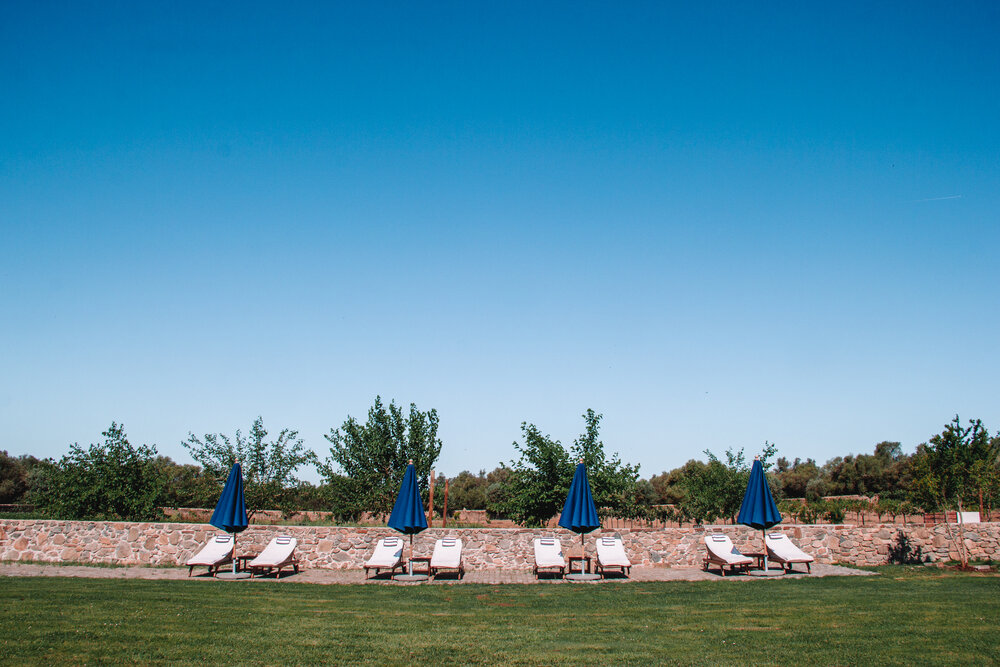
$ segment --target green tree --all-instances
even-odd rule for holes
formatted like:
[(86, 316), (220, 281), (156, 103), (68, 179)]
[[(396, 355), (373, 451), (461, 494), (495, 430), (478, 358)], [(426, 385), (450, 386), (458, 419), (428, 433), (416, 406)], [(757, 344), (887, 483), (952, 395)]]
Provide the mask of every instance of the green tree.
[(453, 510), (467, 509), (474, 510), (486, 509), (488, 483), (485, 470), (481, 470), (477, 476), (467, 470), (461, 472), (449, 481), (449, 508)]
[(706, 466), (705, 462), (692, 458), (681, 467), (651, 477), (650, 481), (657, 495), (657, 503), (682, 506), (687, 493), (687, 487), (685, 479), (690, 476), (699, 474)]
[[(988, 432), (979, 420), (969, 420), (968, 427), (963, 427), (957, 414), (941, 433), (932, 437), (927, 445), (919, 447), (913, 464), (918, 478), (912, 492), (914, 501), (926, 508), (953, 509), (961, 513), (964, 504), (970, 501), (977, 502), (977, 496), (985, 477), (985, 471), (991, 467), (996, 459)], [(967, 553), (964, 547), (964, 527), (957, 538), (952, 535), (952, 541), (956, 544), (963, 566), (967, 564)]]
[(497, 494), (499, 501), (488, 505), (496, 511), (525, 525), (542, 525), (562, 511), (577, 462), (582, 459), (587, 468), (588, 478), (595, 504), (602, 515), (635, 516), (638, 511), (637, 493), (638, 467), (622, 463), (617, 453), (609, 457), (605, 454), (603, 442), (599, 439), (599, 427), (603, 416), (589, 409), (584, 413), (585, 432), (574, 441), (569, 453), (560, 442), (543, 433), (533, 424), (521, 423), (524, 444), (512, 443), (521, 456), (511, 463), (509, 476)]
[(533, 424), (521, 423), (523, 445), (514, 441), (513, 446), (520, 454), (519, 459), (511, 463), (510, 474), (496, 494), (501, 502), (492, 506), (496, 512), (527, 526), (540, 526), (560, 512), (565, 502), (573, 472), (568, 453), (559, 442), (544, 434)]
[(359, 482), (345, 475), (333, 473), (325, 478), (324, 482), (320, 487), (320, 498), (323, 504), (323, 509), (332, 513), (336, 522), (353, 523), (357, 522), (366, 509), (364, 492)]
[(295, 476), (296, 469), (315, 460), (315, 453), (306, 449), (296, 430), (283, 428), (274, 440), (268, 440), (268, 431), (264, 428), (262, 417), (258, 416), (254, 421), (248, 434), (244, 437), (239, 429), (232, 439), (224, 434), (205, 434), (202, 439), (189, 432), (189, 438), (181, 444), (188, 449), (193, 459), (201, 464), (207, 474), (221, 484), (226, 478), (233, 463), (239, 460), (243, 474), (246, 507), (249, 516), (266, 509), (288, 509), (288, 504), (299, 481)]
[(45, 471), (42, 479), (32, 490), (32, 500), (46, 513), (56, 518), (77, 519), (100, 519), (138, 521), (154, 520), (162, 516), (157, 503), (165, 482), (156, 461), (155, 446), (134, 446), (129, 443), (123, 426), (113, 422), (109, 429), (101, 434), (106, 438), (102, 444), (92, 444), (86, 449), (74, 443), (60, 461)]
[(317, 466), (321, 475), (328, 481), (341, 474), (353, 479), (365, 508), (370, 512), (385, 513), (391, 511), (408, 461), (413, 460), (421, 490), (426, 488), (429, 475), (440, 454), (442, 443), (437, 437), (439, 419), (436, 410), (421, 412), (411, 403), (408, 417), (393, 401), (386, 409), (379, 395), (369, 410), (367, 423), (362, 424), (349, 415), (340, 429), (332, 429), (324, 437), (331, 443), (330, 456)]
[(577, 461), (585, 463), (594, 501), (600, 515), (627, 518), (636, 517), (639, 511), (637, 482), (639, 475), (639, 465), (630, 465), (622, 463), (618, 454), (614, 453), (609, 457), (605, 454), (604, 444), (599, 438), (599, 430), (603, 415), (595, 413), (591, 408), (582, 415), (586, 424), (584, 433), (574, 441), (571, 451), (574, 468)]
[(20, 458), (9, 456), (6, 451), (0, 451), (0, 504), (17, 503), (21, 501), (28, 489), (28, 469)]
[(190, 464), (178, 464), (168, 457), (161, 456), (155, 461), (165, 481), (158, 504), (165, 507), (213, 508), (219, 497), (220, 489), (218, 481), (214, 476), (207, 474), (201, 466)]
[[(708, 461), (705, 467), (692, 469), (692, 474), (684, 476), (680, 483), (683, 489), (683, 497), (679, 505), (685, 513), (699, 523), (708, 523), (721, 519), (727, 519), (734, 523), (741, 505), (749, 478), (750, 466), (746, 461), (743, 449), (736, 452), (730, 449), (726, 451), (726, 463), (721, 462), (711, 451), (705, 450)], [(776, 451), (775, 445), (765, 442), (760, 458), (765, 471), (770, 467), (769, 461)], [(783, 496), (775, 490), (777, 485), (773, 479), (768, 478), (772, 493), (778, 501)]]
[(817, 499), (821, 495), (822, 484), (821, 480), (822, 470), (813, 459), (807, 459), (804, 463), (797, 457), (792, 464), (788, 464), (787, 460), (782, 458), (778, 463), (778, 469), (775, 475), (783, 494), (789, 497)]

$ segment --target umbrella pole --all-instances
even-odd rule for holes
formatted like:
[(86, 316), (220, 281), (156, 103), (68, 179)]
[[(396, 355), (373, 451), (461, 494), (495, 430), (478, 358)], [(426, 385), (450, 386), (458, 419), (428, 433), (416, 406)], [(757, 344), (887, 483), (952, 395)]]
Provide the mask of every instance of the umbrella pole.
[(413, 550), (413, 535), (411, 532), (410, 536), (411, 557), (408, 562), (408, 572), (411, 577), (413, 574), (412, 566)]
[(237, 537), (237, 533), (233, 533), (233, 550), (232, 571), (235, 576), (237, 569), (237, 553), (236, 549)]
[(762, 529), (762, 537), (764, 541), (764, 556), (763, 560), (764, 564), (764, 574), (766, 575), (768, 572), (768, 558), (766, 542), (766, 529)]
[(581, 533), (581, 564), (580, 562), (581, 570), (581, 574), (585, 573), (586, 562), (585, 555), (585, 537), (583, 533)]

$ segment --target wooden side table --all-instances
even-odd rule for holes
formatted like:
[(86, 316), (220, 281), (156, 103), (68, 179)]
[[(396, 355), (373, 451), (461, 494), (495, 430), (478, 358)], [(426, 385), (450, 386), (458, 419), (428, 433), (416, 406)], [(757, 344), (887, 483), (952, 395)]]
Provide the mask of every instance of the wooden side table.
[(568, 570), (568, 574), (582, 572), (573, 566), (583, 567), (582, 573), (591, 573), (591, 562), (592, 558), (588, 556), (584, 557), (570, 556), (568, 559), (569, 566)]
[[(409, 561), (413, 566), (412, 572), (415, 574), (423, 574), (430, 575), (430, 567), (431, 557), (411, 557)], [(419, 564), (420, 569), (417, 568)]]

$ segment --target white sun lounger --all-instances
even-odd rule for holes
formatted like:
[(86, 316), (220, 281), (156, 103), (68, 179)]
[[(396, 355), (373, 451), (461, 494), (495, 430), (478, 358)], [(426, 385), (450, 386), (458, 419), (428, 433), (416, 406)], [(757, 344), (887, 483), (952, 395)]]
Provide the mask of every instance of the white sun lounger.
[(229, 534), (217, 534), (196, 554), (185, 563), (189, 566), (189, 576), (191, 576), (194, 566), (207, 566), (209, 574), (214, 576), (222, 565), (231, 563), (233, 559), (234, 545), (233, 536)]
[(753, 559), (743, 555), (737, 550), (728, 536), (720, 534), (705, 535), (704, 541), (707, 549), (707, 555), (703, 562), (703, 569), (707, 571), (710, 565), (719, 565), (722, 576), (725, 576), (725, 568), (729, 567), (731, 571), (739, 569), (745, 570), (750, 565), (754, 563)]
[(294, 553), (297, 543), (297, 539), (284, 535), (280, 535), (271, 540), (263, 552), (248, 563), (251, 572), (251, 576), (269, 574), (276, 569), (276, 578), (280, 578), (281, 570), (286, 567), (292, 567), (297, 574), (299, 570), (299, 562)]
[(398, 536), (391, 536), (380, 539), (375, 547), (374, 553), (364, 566), (366, 579), (368, 578), (369, 570), (375, 569), (375, 575), (378, 576), (380, 570), (387, 569), (394, 574), (396, 569), (403, 567), (403, 558), (404, 540)]
[(804, 563), (807, 568), (807, 572), (811, 572), (811, 563), (815, 560), (812, 556), (802, 551), (783, 533), (773, 532), (765, 535), (765, 543), (769, 559), (780, 564), (787, 572), (791, 572), (794, 563)]
[(464, 574), (464, 568), (462, 562), (462, 548), (463, 544), (461, 539), (453, 537), (448, 537), (437, 540), (430, 561), (430, 574), (435, 577), (440, 570), (456, 570), (458, 578), (461, 579)]
[(618, 537), (614, 536), (603, 536), (597, 539), (596, 547), (597, 549), (597, 572), (605, 576), (608, 568), (619, 568), (623, 576), (628, 576), (631, 565), (632, 565), (626, 554), (622, 540)]
[(535, 563), (533, 568), (533, 572), (537, 579), (540, 570), (545, 569), (549, 570), (557, 569), (561, 577), (565, 573), (566, 561), (563, 555), (560, 541), (554, 537), (534, 538), (534, 553)]

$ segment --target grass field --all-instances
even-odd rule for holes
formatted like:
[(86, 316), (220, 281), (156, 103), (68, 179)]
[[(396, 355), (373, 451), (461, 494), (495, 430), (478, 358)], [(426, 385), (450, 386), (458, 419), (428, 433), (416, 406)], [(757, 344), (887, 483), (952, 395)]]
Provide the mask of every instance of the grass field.
[(1000, 662), (1000, 577), (947, 573), (933, 568), (881, 568), (881, 576), (739, 582), (606, 583), (601, 585), (449, 586), (319, 586), (287, 582), (261, 583), (41, 578), (0, 578), (0, 664), (133, 662), (294, 663), (628, 664), (673, 663), (696, 664), (984, 664)]

